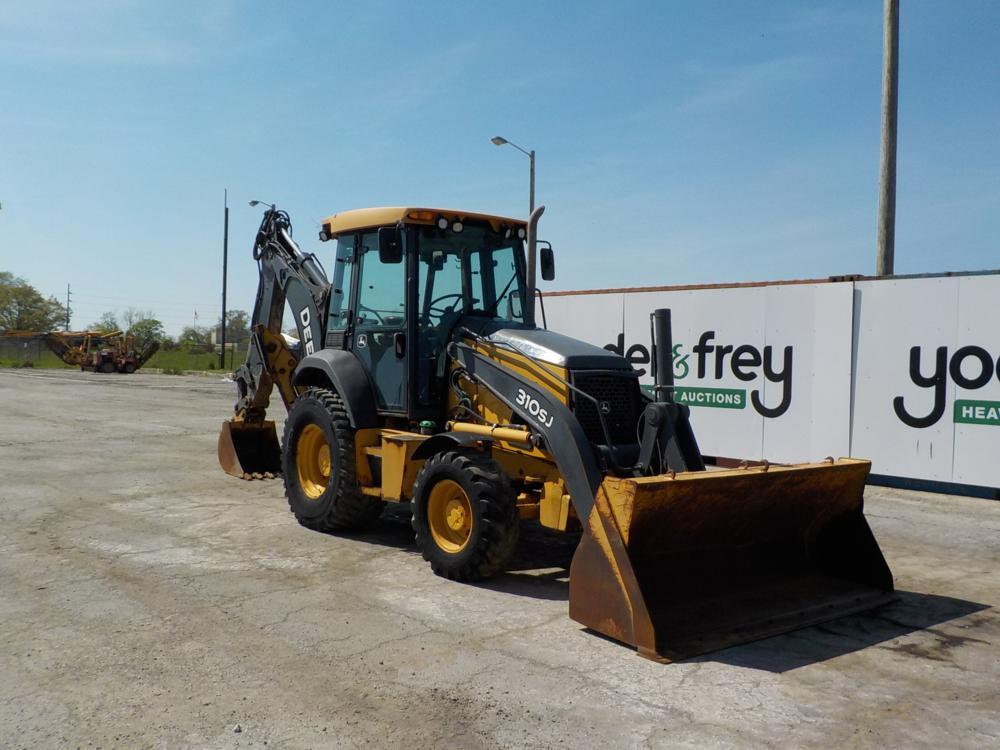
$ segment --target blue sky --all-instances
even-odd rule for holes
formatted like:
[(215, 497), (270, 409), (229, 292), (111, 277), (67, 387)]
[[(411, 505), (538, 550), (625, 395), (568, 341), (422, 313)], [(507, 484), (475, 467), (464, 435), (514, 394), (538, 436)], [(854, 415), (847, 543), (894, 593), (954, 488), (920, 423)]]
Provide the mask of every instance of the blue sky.
[[(320, 218), (340, 210), (371, 205), (439, 205), (512, 215), (527, 213), (527, 157), (488, 141), (496, 133), (538, 152), (537, 200), (548, 207), (540, 234), (557, 248), (558, 276), (551, 289), (793, 278), (873, 272), (880, 126), (881, 2), (740, 2), (280, 3), (111, 0), (71, 3), (6, 1), (0, 18), (0, 267), (59, 297), (73, 284), (75, 328), (96, 320), (102, 312), (132, 306), (152, 309), (174, 334), (199, 312), (199, 325), (214, 322), (219, 313), (223, 188), (231, 195), (230, 306), (251, 309), (257, 274), (248, 249), (260, 215), (245, 204), (253, 197), (275, 202), (289, 211), (305, 249), (328, 251), (315, 238)], [(896, 271), (903, 273), (1000, 268), (1000, 6), (998, 2), (902, 0)]]

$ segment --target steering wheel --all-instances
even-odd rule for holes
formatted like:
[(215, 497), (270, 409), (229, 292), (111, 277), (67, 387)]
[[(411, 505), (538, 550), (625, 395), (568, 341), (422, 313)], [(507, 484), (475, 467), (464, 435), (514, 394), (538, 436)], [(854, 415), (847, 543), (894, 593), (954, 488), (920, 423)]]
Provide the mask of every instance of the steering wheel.
[(376, 310), (367, 307), (359, 303), (358, 307), (360, 311), (371, 313), (376, 319), (379, 325), (385, 325), (385, 322), (381, 314)]
[[(427, 313), (442, 316), (455, 310), (458, 304), (463, 299), (463, 294), (459, 293), (448, 293), (430, 301), (427, 308)], [(455, 302), (448, 307), (436, 308), (435, 305), (440, 302), (450, 298), (455, 298)]]

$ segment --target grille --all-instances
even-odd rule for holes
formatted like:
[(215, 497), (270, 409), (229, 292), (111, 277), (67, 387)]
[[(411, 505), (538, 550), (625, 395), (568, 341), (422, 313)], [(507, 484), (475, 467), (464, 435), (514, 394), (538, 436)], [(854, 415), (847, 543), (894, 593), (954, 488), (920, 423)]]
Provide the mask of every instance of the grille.
[[(603, 372), (594, 374), (579, 370), (573, 374), (573, 385), (597, 400), (598, 404), (607, 404), (607, 411), (603, 414), (613, 445), (635, 444), (641, 399), (638, 380), (632, 373), (615, 374)], [(590, 442), (603, 445), (607, 442), (602, 428), (598, 406), (588, 399), (575, 396), (573, 410)]]

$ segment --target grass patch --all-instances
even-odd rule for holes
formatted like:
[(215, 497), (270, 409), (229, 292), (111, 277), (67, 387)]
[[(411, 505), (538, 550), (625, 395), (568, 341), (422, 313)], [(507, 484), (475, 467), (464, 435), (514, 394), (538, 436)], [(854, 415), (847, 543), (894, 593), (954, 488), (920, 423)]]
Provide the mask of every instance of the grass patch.
[[(200, 352), (188, 352), (180, 350), (165, 351), (161, 349), (144, 365), (147, 367), (181, 371), (188, 370), (206, 371), (219, 370), (219, 357), (218, 353)], [(242, 365), (246, 357), (246, 352), (236, 352), (232, 359), (227, 355), (225, 371), (230, 371)]]
[(12, 357), (9, 356), (0, 358), (0, 367), (9, 368), (19, 368), (24, 367), (54, 369), (76, 369), (76, 366), (68, 365), (52, 352), (47, 350), (42, 351), (32, 351), (24, 356)]
[[(199, 352), (190, 352), (179, 350), (161, 351), (156, 353), (143, 367), (160, 368), (173, 374), (180, 374), (185, 370), (204, 371), (219, 370), (219, 353)], [(26, 367), (48, 369), (78, 369), (77, 365), (67, 365), (53, 352), (33, 346), (22, 351), (8, 346), (0, 358), (0, 368), (19, 368)], [(230, 372), (242, 365), (246, 358), (246, 351), (239, 351), (234, 354), (227, 354), (225, 371)]]

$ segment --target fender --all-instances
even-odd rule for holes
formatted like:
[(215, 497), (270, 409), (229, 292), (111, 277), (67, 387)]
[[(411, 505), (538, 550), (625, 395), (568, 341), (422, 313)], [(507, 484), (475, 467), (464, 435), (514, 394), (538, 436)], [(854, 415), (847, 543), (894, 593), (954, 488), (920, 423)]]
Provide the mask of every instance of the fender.
[(427, 459), (436, 454), (450, 449), (473, 446), (478, 443), (492, 442), (492, 438), (466, 433), (445, 432), (436, 434), (430, 437), (414, 450), (412, 456), (413, 460)]
[(579, 519), (586, 525), (602, 482), (602, 475), (593, 448), (574, 414), (549, 391), (530, 382), (464, 343), (455, 346), (455, 358), (472, 380), (486, 388), (544, 437), (547, 446), (564, 478)]
[(291, 382), (296, 386), (308, 386), (333, 387), (343, 400), (352, 427), (357, 429), (378, 427), (378, 423), (374, 393), (366, 371), (353, 352), (336, 349), (323, 349), (305, 357), (299, 363)]

